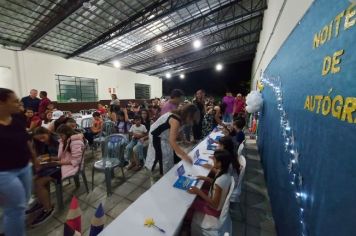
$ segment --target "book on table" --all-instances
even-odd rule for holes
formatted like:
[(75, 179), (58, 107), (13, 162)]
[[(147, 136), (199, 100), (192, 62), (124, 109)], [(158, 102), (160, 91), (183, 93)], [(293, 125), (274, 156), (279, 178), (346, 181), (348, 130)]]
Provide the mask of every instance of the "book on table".
[(208, 161), (204, 159), (201, 159), (200, 156), (199, 149), (197, 149), (194, 154), (193, 159), (193, 161), (194, 165), (198, 165), (201, 166), (208, 163)]
[(222, 136), (220, 135), (221, 136), (216, 136), (214, 139), (210, 137), (207, 140), (207, 150), (211, 151), (215, 151), (217, 149), (217, 145), (216, 143), (220, 140)]
[(215, 151), (217, 148), (217, 146), (212, 144), (208, 144), (207, 146), (207, 150), (211, 151)]
[(173, 187), (187, 191), (190, 187), (195, 186), (196, 186), (199, 181), (197, 178), (193, 178), (188, 176), (185, 176), (185, 170), (183, 164), (177, 169), (178, 178), (174, 184)]

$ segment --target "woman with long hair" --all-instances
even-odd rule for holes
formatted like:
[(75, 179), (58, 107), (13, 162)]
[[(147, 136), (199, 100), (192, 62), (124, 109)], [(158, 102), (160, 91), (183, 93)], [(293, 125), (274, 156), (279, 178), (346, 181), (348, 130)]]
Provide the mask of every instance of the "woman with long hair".
[(41, 127), (43, 127), (47, 129), (49, 129), (50, 125), (51, 125), (53, 120), (52, 115), (53, 115), (53, 111), (48, 110), (45, 112), (45, 116), (41, 123)]
[[(238, 160), (236, 149), (234, 142), (231, 136), (224, 136), (219, 139), (218, 144), (217, 150), (224, 150), (228, 151), (231, 155), (230, 156), (231, 160), (230, 161), (231, 165), (229, 169), (229, 172), (231, 176), (233, 176), (235, 183), (234, 189), (231, 197), (232, 201), (236, 201), (239, 195), (237, 187), (238, 187), (238, 181), (240, 173), (241, 167), (241, 166)], [(211, 171), (212, 173), (216, 173), (217, 171), (214, 167), (208, 164), (204, 164), (204, 168), (205, 167), (212, 170)]]
[[(1, 152), (0, 173), (0, 206), (3, 210), (3, 227), (5, 235), (14, 236), (25, 236), (25, 211), (31, 194), (32, 172), (29, 163), (31, 158), (35, 161), (34, 156), (31, 151), (31, 147), (30, 138), (25, 129), (24, 120), (17, 115), (21, 111), (19, 99), (13, 91), (5, 88), (0, 88), (0, 148)], [(36, 168), (38, 167), (37, 162), (34, 162)]]
[(58, 145), (59, 147), (58, 137), (47, 129), (43, 127), (39, 127), (34, 130), (33, 135), (33, 148), (35, 152), (36, 156), (36, 157), (44, 155), (51, 156), (53, 157), (58, 155)]
[(61, 179), (61, 170), (57, 163), (51, 163), (51, 160), (56, 160), (58, 155), (58, 150), (59, 146), (58, 137), (47, 129), (43, 127), (39, 127), (34, 130), (33, 135), (33, 148), (38, 161), (41, 163), (41, 168), (36, 171), (34, 180), (35, 186), (35, 191), (38, 198), (38, 202), (25, 212), (27, 214), (31, 214), (41, 210), (42, 215), (44, 211), (49, 211), (50, 214), (46, 214), (48, 219), (53, 212), (50, 205), (46, 209), (46, 204), (42, 205), (41, 202), (44, 202), (43, 198), (47, 195), (48, 191), (47, 190), (48, 185), (51, 180), (60, 181)]
[(59, 181), (64, 178), (71, 176), (78, 172), (79, 168), (81, 168), (80, 164), (82, 163), (83, 153), (85, 147), (83, 134), (75, 132), (72, 128), (64, 124), (62, 124), (57, 128), (56, 132), (60, 137), (58, 151), (58, 158), (51, 157), (48, 164), (53, 167), (57, 165), (60, 168), (59, 177), (57, 173), (54, 175), (39, 175), (35, 180), (35, 191), (39, 201), (39, 207), (38, 209), (42, 208), (41, 212), (32, 223), (31, 225), (34, 226), (38, 225), (44, 222), (52, 216), (54, 212), (54, 207), (51, 203), (50, 195), (48, 185), (53, 180)]
[(146, 128), (148, 132), (149, 130), (151, 125), (151, 121), (150, 116), (148, 110), (144, 109), (141, 109), (140, 112), (139, 116), (140, 115), (142, 119), (142, 123)]
[(180, 148), (176, 141), (181, 127), (186, 124), (191, 125), (198, 118), (199, 114), (198, 110), (195, 105), (190, 104), (182, 107), (183, 108), (178, 109), (168, 112), (163, 115), (154, 123), (151, 126), (149, 134), (149, 144), (145, 167), (152, 171), (153, 171), (157, 163), (159, 164), (160, 168), (160, 175), (167, 173), (174, 165), (176, 163), (182, 160), (192, 163), (192, 158), (185, 152)]
[(226, 199), (231, 183), (231, 176), (229, 170), (231, 163), (231, 155), (228, 151), (224, 150), (216, 150), (213, 155), (214, 167), (217, 171), (214, 176), (214, 178), (199, 176), (197, 178), (205, 181), (210, 184), (210, 188), (208, 192), (205, 192), (196, 187), (191, 187), (188, 191), (189, 193), (198, 195), (191, 208), (187, 215), (187, 219), (193, 216), (192, 212), (201, 212), (205, 214), (219, 218), (222, 209)]

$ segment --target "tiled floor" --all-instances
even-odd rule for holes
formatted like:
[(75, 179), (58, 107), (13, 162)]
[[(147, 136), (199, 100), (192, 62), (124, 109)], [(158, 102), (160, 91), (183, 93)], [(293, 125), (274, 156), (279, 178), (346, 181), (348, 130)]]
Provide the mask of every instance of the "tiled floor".
[[(74, 182), (69, 183), (66, 180), (63, 187), (64, 191), (63, 197), (65, 209), (61, 211), (56, 211), (53, 218), (39, 227), (28, 230), (28, 236), (42, 236), (48, 235), (59, 236), (63, 236), (63, 226), (68, 211), (68, 207), (72, 196), (74, 195), (78, 197), (79, 202), (82, 213), (82, 229), (83, 235), (89, 235), (90, 226), (90, 222), (95, 212), (96, 207), (102, 202), (106, 216), (106, 226), (119, 215), (134, 201), (150, 187), (150, 178), (144, 170), (137, 172), (129, 171), (125, 170), (125, 181), (122, 177), (121, 171), (118, 167), (115, 171), (115, 177), (112, 181), (112, 186), (113, 194), (108, 197), (106, 191), (104, 180), (104, 174), (99, 172), (95, 172), (94, 185), (94, 189), (91, 191), (91, 169), (92, 163), (97, 159), (92, 157), (92, 153), (88, 152), (86, 156), (86, 167), (85, 171), (90, 191), (87, 195), (84, 185), (81, 183), (80, 187), (76, 189)], [(55, 204), (55, 196), (53, 192), (53, 200)], [(100, 156), (99, 151), (94, 156)]]
[(272, 216), (269, 200), (262, 170), (255, 140), (248, 139), (246, 144), (245, 155), (247, 162), (245, 176), (243, 182), (242, 194), (240, 198), (244, 217), (242, 219), (240, 211), (236, 216), (232, 216), (233, 220), (233, 236), (272, 236), (276, 235), (274, 223)]
[[(70, 200), (73, 195), (78, 196), (80, 207), (82, 211), (82, 231), (85, 236), (89, 235), (90, 225), (90, 221), (99, 203), (103, 204), (106, 216), (106, 225), (119, 215), (135, 200), (150, 187), (150, 179), (144, 169), (138, 172), (129, 171), (125, 171), (126, 180), (123, 181), (120, 168), (115, 170), (115, 177), (112, 182), (113, 194), (107, 198), (104, 180), (104, 175), (96, 172), (94, 180), (94, 189), (91, 191), (91, 169), (92, 163), (96, 160), (92, 156), (92, 152), (88, 152), (86, 156), (86, 174), (88, 181), (90, 191), (88, 195), (82, 183), (77, 190), (73, 181), (70, 183), (66, 181), (63, 188), (64, 192), (63, 196), (65, 209), (61, 211), (56, 211), (53, 218), (52, 218), (42, 225), (32, 229), (28, 229), (28, 236), (63, 236), (63, 226), (67, 213)], [(243, 210), (246, 220), (242, 220), (240, 212), (234, 219), (233, 224), (235, 231), (234, 236), (271, 236), (275, 235), (274, 226), (270, 207), (264, 180), (255, 143), (253, 140), (249, 140), (246, 146), (247, 166), (241, 201)], [(55, 204), (55, 194), (52, 198)], [(100, 156), (99, 152), (94, 156)]]

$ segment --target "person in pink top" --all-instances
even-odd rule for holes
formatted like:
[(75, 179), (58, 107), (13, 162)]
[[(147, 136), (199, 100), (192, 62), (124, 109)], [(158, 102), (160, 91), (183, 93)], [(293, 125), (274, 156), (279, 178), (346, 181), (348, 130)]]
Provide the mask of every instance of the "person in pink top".
[(227, 91), (226, 94), (226, 96), (224, 96), (222, 102), (227, 105), (226, 106), (225, 112), (223, 116), (223, 121), (228, 123), (231, 122), (232, 122), (233, 114), (233, 110), (235, 99), (230, 91)]
[(245, 102), (243, 98), (242, 99), (242, 94), (238, 93), (240, 94), (237, 94), (234, 104), (233, 113), (234, 116), (239, 114), (240, 113), (245, 111)]
[(184, 93), (182, 90), (178, 89), (173, 89), (175, 90), (172, 90), (169, 101), (166, 102), (163, 106), (160, 114), (161, 116), (166, 113), (176, 109), (178, 108), (178, 105), (184, 101)]
[[(47, 163), (42, 162), (42, 166), (50, 166), (60, 168), (61, 179), (74, 175), (81, 168), (84, 148), (85, 148), (83, 134), (77, 133), (70, 127), (65, 124), (61, 124), (56, 131), (60, 137), (58, 151), (58, 158), (48, 157), (46, 161)], [(35, 219), (30, 226), (35, 226), (40, 224), (44, 222), (54, 214), (54, 208), (51, 201), (48, 185), (50, 182), (56, 180), (51, 176), (37, 176), (35, 179), (35, 191), (38, 198), (39, 204), (36, 204), (42, 211)], [(36, 211), (38, 209), (31, 209), (27, 211), (30, 213)]]
[(58, 127), (57, 132), (60, 137), (59, 144), (58, 156), (61, 168), (62, 179), (75, 174), (79, 170), (81, 162), (83, 165), (82, 158), (83, 152), (85, 147), (83, 134), (79, 133), (79, 134), (75, 132), (72, 128), (66, 125), (62, 125)]

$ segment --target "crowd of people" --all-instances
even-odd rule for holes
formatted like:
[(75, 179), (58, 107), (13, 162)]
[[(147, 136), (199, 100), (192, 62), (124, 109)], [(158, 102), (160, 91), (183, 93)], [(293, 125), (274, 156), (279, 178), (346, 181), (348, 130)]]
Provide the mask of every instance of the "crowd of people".
[[(208, 135), (215, 127), (219, 126), (223, 127), (225, 135), (219, 142), (219, 147), (214, 156), (214, 166), (206, 165), (205, 167), (211, 169), (211, 179), (204, 177), (198, 177), (210, 184), (210, 191), (206, 191), (195, 188), (190, 189), (189, 193), (200, 195), (199, 201), (193, 205), (194, 210), (203, 211), (207, 214), (218, 215), (225, 200), (229, 185), (229, 175), (236, 177), (240, 174), (236, 154), (237, 147), (245, 139), (243, 129), (245, 125), (245, 103), (241, 94), (237, 94), (236, 98), (228, 91), (222, 101), (217, 101), (212, 97), (206, 97), (205, 91), (201, 89), (196, 92), (192, 100), (187, 100), (182, 90), (174, 89), (167, 100), (157, 98), (142, 103), (132, 102), (123, 103), (113, 94), (109, 107), (99, 103), (96, 111), (92, 113), (92, 119), (91, 126), (84, 129), (78, 125), (70, 112), (65, 113), (57, 109), (48, 97), (45, 91), (40, 91), (40, 98), (36, 98), (38, 91), (34, 89), (30, 90), (30, 95), (19, 100), (14, 92), (4, 88), (0, 88), (0, 147), (4, 157), (0, 165), (0, 205), (4, 210), (4, 225), (5, 235), (25, 236), (25, 221), (26, 215), (41, 211), (30, 225), (35, 226), (47, 220), (54, 213), (54, 207), (51, 201), (48, 185), (52, 182), (59, 183), (62, 179), (76, 173), (83, 166), (83, 153), (87, 143), (93, 147), (95, 137), (102, 132), (105, 122), (114, 123), (115, 133), (123, 134), (127, 139), (127, 144), (125, 150), (126, 169), (137, 171), (144, 167), (151, 172), (153, 179), (158, 178), (166, 173), (177, 163), (182, 160), (192, 164), (192, 158), (182, 148), (178, 141), (189, 144), (198, 142)], [(37, 197), (37, 203), (27, 210), (27, 204), (32, 193)], [(157, 163), (159, 167), (159, 176), (153, 176)]]

